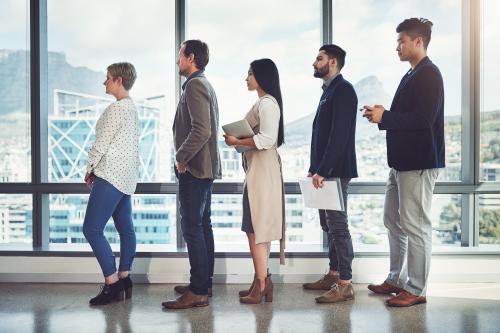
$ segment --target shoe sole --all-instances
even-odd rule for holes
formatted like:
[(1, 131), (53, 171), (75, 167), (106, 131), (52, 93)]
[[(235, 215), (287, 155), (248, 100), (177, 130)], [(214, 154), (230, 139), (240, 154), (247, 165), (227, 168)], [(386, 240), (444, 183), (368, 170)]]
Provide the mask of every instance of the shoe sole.
[(396, 294), (396, 295), (403, 291), (403, 290), (396, 291), (384, 292), (378, 292), (373, 290), (369, 288), (368, 288), (370, 291), (376, 294), (381, 295), (387, 295)]
[(190, 306), (184, 307), (172, 307), (164, 306), (162, 305), (164, 309), (179, 310), (192, 308), (197, 307), (205, 307), (209, 305), (209, 303), (198, 303)]
[(327, 301), (315, 299), (317, 303), (322, 304), (329, 304), (341, 302), (352, 300), (354, 300), (354, 297), (350, 298), (344, 298), (340, 300), (331, 301)]
[(386, 303), (387, 306), (394, 307), (408, 307), (420, 304), (424, 304), (427, 302), (425, 301), (420, 301), (409, 305), (397, 304), (391, 304), (387, 302)]
[(126, 297), (126, 294), (124, 290), (123, 293), (118, 295), (117, 296), (116, 298), (112, 300), (107, 303), (97, 304), (93, 304), (89, 302), (89, 305), (92, 306), (97, 306), (108, 305), (114, 303), (123, 302), (129, 299), (131, 299), (131, 291), (129, 297)]

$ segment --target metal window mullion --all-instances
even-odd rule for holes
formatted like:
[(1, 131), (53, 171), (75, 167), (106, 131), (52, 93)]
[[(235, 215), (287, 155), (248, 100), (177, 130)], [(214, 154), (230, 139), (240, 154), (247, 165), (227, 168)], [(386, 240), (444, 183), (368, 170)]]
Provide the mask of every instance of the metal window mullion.
[[(474, 53), (473, 62), (473, 78), (474, 76), (473, 86), (474, 92), (472, 106), (473, 104), (474, 134), (474, 148), (475, 152), (474, 157), (475, 170), (474, 175), (474, 183), (477, 187), (481, 184), (480, 159), (480, 150), (481, 144), (480, 140), (481, 108), (481, 56), (481, 41), (480, 37), (481, 27), (480, 0), (471, 0), (471, 35), (472, 49)], [(480, 219), (479, 198), (479, 194), (475, 193), (474, 198), (474, 213), (473, 220), (469, 222), (473, 231), (472, 243), (471, 245), (475, 247), (479, 246), (479, 225)]]
[[(462, 172), (461, 183), (475, 186), (479, 185), (480, 169), (479, 161), (480, 155), (479, 111), (477, 107), (479, 105), (478, 74), (479, 53), (477, 29), (478, 25), (478, 1), (474, 0), (462, 0), (462, 116), (461, 126), (462, 132), (461, 141), (462, 147), (461, 162)], [(474, 226), (478, 217), (477, 202), (476, 197), (473, 193), (469, 195), (464, 195), (462, 199), (462, 222), (461, 220), (462, 237), (461, 246), (474, 246), (474, 233), (478, 231)]]
[(479, 229), (480, 215), (479, 202), (479, 198), (480, 194), (476, 193), (473, 196), (473, 208), (474, 206), (473, 219), (471, 223), (470, 223), (472, 230), (471, 241), (471, 245), (469, 246), (477, 247), (480, 245), (479, 242)]
[(333, 31), (332, 16), (332, 0), (321, 0), (321, 24), (320, 22), (321, 30), (321, 40), (322, 44), (331, 44), (333, 40), (333, 36), (332, 35)]
[[(177, 59), (177, 53), (180, 48), (181, 44), (185, 39), (186, 25), (186, 0), (175, 0), (175, 38), (174, 59)], [(186, 245), (182, 235), (178, 191), (176, 191), (176, 242), (177, 248), (184, 248)], [(174, 62), (175, 70), (174, 68), (175, 78), (175, 89), (176, 93), (175, 98), (175, 104), (177, 105), (180, 99), (182, 83), (182, 78), (178, 71), (176, 64)]]
[(473, 224), (470, 223), (470, 221), (474, 221), (475, 207), (475, 196), (474, 193), (462, 194), (461, 207), (462, 207), (461, 212), (461, 247), (468, 247), (473, 246), (474, 242), (473, 237), (474, 239), (474, 231)]
[[(36, 192), (47, 193), (78, 194), (88, 194), (88, 189), (84, 183), (44, 183), (35, 185), (28, 183), (0, 183), (0, 193), (23, 193), (28, 194)], [(466, 185), (459, 182), (454, 183), (439, 183), (435, 186), (434, 193), (439, 194), (496, 194), (500, 192), (500, 184), (496, 183), (484, 183), (477, 185)], [(176, 194), (178, 189), (177, 183), (140, 183), (137, 187), (136, 194)], [(385, 194), (385, 185), (382, 183), (373, 183), (373, 184), (357, 182), (352, 182), (349, 187), (349, 194)], [(216, 181), (214, 185), (213, 193), (230, 195), (233, 194), (241, 194), (243, 190), (243, 183), (238, 181), (232, 182), (220, 182)], [(290, 195), (301, 195), (299, 184), (295, 182), (285, 182), (285, 194)]]
[[(327, 44), (331, 44), (333, 40), (333, 35), (332, 37), (333, 32), (332, 9), (332, 0), (321, 0), (321, 16), (320, 14), (321, 20), (320, 24), (321, 38), (321, 45)], [(322, 230), (321, 232), (321, 236), (323, 248), (328, 248), (328, 237), (327, 233)], [(290, 185), (287, 187), (290, 188)]]
[(473, 127), (474, 133), (473, 138), (474, 156), (474, 184), (478, 185), (481, 184), (480, 161), (480, 143), (480, 128), (481, 116), (480, 112), (481, 108), (481, 45), (480, 33), (481, 29), (480, 0), (470, 0), (470, 32), (471, 65), (471, 86), (472, 96), (470, 105), (472, 113), (471, 120), (475, 126)]
[[(461, 80), (462, 84), (461, 91), (461, 102), (462, 106), (461, 111), (461, 145), (462, 149), (461, 156), (461, 182), (465, 184), (475, 184), (475, 167), (474, 114), (473, 109), (474, 93), (474, 78), (473, 65), (474, 61), (473, 40), (471, 29), (473, 25), (473, 17), (470, 10), (470, 0), (462, 0), (462, 63)], [(472, 246), (474, 213), (474, 194), (463, 194), (461, 202), (461, 246), (464, 247)]]
[(474, 193), (468, 195), (467, 200), (462, 201), (464, 205), (462, 207), (463, 212), (462, 217), (467, 220), (461, 222), (468, 233), (462, 233), (463, 240), (462, 247), (466, 242), (468, 246), (479, 246), (479, 220), (480, 216), (479, 205), (479, 195), (478, 190), (481, 186), (481, 166), (480, 161), (481, 147), (480, 127), (481, 118), (480, 109), (481, 105), (480, 90), (480, 69), (481, 51), (480, 28), (480, 0), (462, 0), (462, 11), (463, 25), (462, 32), (464, 44), (462, 48), (464, 56), (463, 63), (463, 69), (465, 75), (462, 79), (463, 85), (467, 85), (462, 89), (463, 95), (465, 115), (462, 122), (463, 135), (462, 136), (462, 146), (465, 151), (462, 155), (462, 166), (466, 168), (465, 179), (463, 179), (466, 183), (474, 185)]
[(48, 64), (47, 37), (47, 0), (30, 0), (30, 88), (31, 128), (31, 184), (35, 185), (33, 193), (33, 209), (32, 213), (33, 233), (33, 247), (43, 247), (48, 246), (49, 240), (49, 208), (48, 195), (37, 190), (40, 184), (47, 181), (48, 145), (47, 129), (48, 115), (47, 109), (48, 105), (47, 100), (47, 68)]
[(472, 5), (470, 0), (462, 0), (462, 62), (461, 79), (462, 83), (461, 92), (461, 103), (462, 107), (461, 118), (461, 132), (462, 130), (461, 141), (462, 150), (461, 157), (461, 182), (467, 184), (475, 184), (476, 174), (476, 168), (475, 157), (476, 153), (475, 134), (475, 116), (474, 112), (475, 90), (475, 85), (474, 66), (475, 60), (473, 27), (474, 25), (474, 15), (471, 10)]

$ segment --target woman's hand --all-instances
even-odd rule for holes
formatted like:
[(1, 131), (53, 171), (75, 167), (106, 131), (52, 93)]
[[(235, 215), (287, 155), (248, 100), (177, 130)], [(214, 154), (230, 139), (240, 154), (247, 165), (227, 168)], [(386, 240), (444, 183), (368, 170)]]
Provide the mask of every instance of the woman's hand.
[(85, 183), (86, 183), (87, 187), (92, 188), (93, 185), (95, 181), (96, 175), (95, 177), (94, 173), (87, 173), (84, 179)]
[(230, 135), (225, 134), (223, 135), (225, 140), (225, 141), (228, 146), (238, 145), (239, 143), (239, 139), (235, 137)]

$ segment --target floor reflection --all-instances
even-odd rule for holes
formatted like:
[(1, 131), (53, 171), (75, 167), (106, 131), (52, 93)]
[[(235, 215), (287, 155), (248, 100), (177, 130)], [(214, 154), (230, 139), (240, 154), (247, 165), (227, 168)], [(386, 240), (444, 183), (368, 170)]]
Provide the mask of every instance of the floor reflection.
[[(304, 292), (299, 284), (275, 285), (274, 302), (257, 305), (240, 305), (237, 293), (241, 285), (214, 285), (214, 296), (209, 307), (172, 311), (161, 310), (161, 301), (174, 296), (171, 285), (135, 285), (133, 299), (99, 307), (90, 307), (87, 302), (96, 292), (96, 284), (0, 284), (0, 332), (38, 332), (42, 333), (63, 332), (73, 333), (82, 332), (225, 332), (244, 333), (301, 332), (495, 332), (500, 326), (500, 300), (460, 298), (460, 290), (450, 297), (430, 296), (427, 303), (408, 308), (389, 308), (383, 302), (389, 297), (370, 294), (365, 285), (355, 285), (356, 300), (333, 304), (316, 304), (313, 298), (320, 293)], [(481, 296), (478, 288), (476, 298)], [(485, 294), (490, 289), (484, 288)]]

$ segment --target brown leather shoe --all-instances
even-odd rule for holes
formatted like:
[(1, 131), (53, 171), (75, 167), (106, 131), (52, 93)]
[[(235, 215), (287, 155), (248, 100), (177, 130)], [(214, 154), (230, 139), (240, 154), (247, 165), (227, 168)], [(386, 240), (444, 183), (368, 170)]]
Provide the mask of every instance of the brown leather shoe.
[(264, 290), (261, 291), (261, 283), (259, 279), (254, 279), (254, 281), (252, 289), (248, 295), (240, 298), (240, 303), (251, 304), (260, 304), (264, 297), (266, 302), (273, 302), (273, 284), (271, 279), (268, 275), (265, 280), (265, 285)]
[(339, 275), (333, 275), (327, 274), (317, 281), (310, 283), (304, 283), (303, 285), (303, 289), (310, 290), (330, 290), (334, 284), (338, 284), (339, 282)]
[(396, 296), (395, 296), (387, 300), (386, 303), (388, 306), (397, 307), (407, 307), (422, 303), (426, 303), (426, 297), (424, 296), (417, 296), (410, 293), (406, 291), (403, 291)]
[[(180, 294), (184, 294), (188, 289), (189, 291), (189, 285), (179, 285), (174, 287), (174, 291)], [(208, 288), (208, 297), (212, 297), (212, 288)]]
[(206, 295), (197, 295), (193, 293), (189, 290), (184, 293), (174, 301), (167, 301), (162, 303), (162, 306), (167, 309), (185, 309), (195, 307), (201, 307), (209, 305), (208, 296)]
[(334, 303), (346, 301), (354, 299), (354, 292), (352, 284), (348, 283), (349, 284), (334, 284), (329, 291), (320, 296), (315, 298), (317, 303)]
[(397, 294), (403, 291), (404, 291), (404, 289), (391, 285), (386, 282), (381, 283), (383, 284), (377, 285), (372, 284), (368, 285), (368, 289), (377, 294), (390, 294), (394, 293)]

